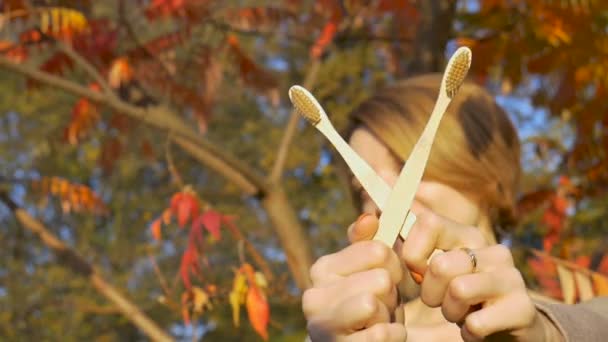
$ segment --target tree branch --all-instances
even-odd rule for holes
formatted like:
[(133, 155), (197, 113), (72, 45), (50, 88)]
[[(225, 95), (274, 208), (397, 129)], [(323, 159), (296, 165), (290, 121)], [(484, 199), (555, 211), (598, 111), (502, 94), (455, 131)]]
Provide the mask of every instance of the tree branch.
[[(269, 177), (269, 184), (277, 184), (281, 179), (290, 146), (296, 132), (297, 124), (299, 121), (300, 115), (295, 108), (291, 112), (289, 120), (287, 124), (278, 149), (276, 159)], [(313, 86), (316, 81), (317, 76), (320, 65), (319, 59), (314, 59), (303, 83), (303, 87), (309, 89)]]
[(87, 61), (80, 55), (72, 49), (72, 47), (59, 40), (55, 40), (55, 43), (59, 50), (63, 52), (87, 73), (91, 77), (100, 85), (106, 95), (112, 97), (114, 96), (114, 92), (106, 81), (99, 73), (94, 66)]
[(31, 66), (14, 63), (4, 57), (0, 57), (0, 67), (32, 78), (38, 81), (104, 105), (159, 129), (172, 133), (174, 141), (199, 162), (213, 170), (238, 187), (247, 195), (256, 197), (262, 200), (262, 205), (268, 214), (287, 258), (287, 262), (294, 280), (300, 289), (307, 289), (311, 284), (308, 271), (312, 263), (312, 253), (308, 238), (283, 188), (278, 184), (270, 185), (240, 161), (228, 155), (212, 144), (201, 138), (197, 131), (190, 126), (169, 109), (159, 106), (144, 109), (136, 107), (122, 101), (116, 97), (112, 98), (91, 90), (78, 84), (39, 70)]
[(12, 62), (4, 57), (0, 57), (0, 67), (19, 73), (37, 80), (46, 84), (105, 105), (109, 107), (157, 128), (170, 132), (175, 136), (174, 141), (181, 146), (187, 146), (189, 151), (196, 151), (195, 157), (239, 187), (248, 195), (259, 195), (267, 190), (267, 186), (261, 177), (254, 174), (248, 166), (244, 165), (235, 158), (228, 155), (212, 144), (202, 139), (198, 133), (168, 108), (160, 106), (144, 109), (136, 107), (122, 101), (115, 97), (109, 97), (102, 93), (96, 92), (71, 81), (63, 79), (46, 72), (38, 70), (31, 66)]
[(61, 263), (70, 269), (75, 273), (88, 279), (92, 286), (117, 307), (123, 315), (150, 338), (156, 341), (172, 341), (171, 337), (162, 330), (158, 325), (145, 315), (136, 305), (131, 302), (101, 276), (97, 269), (70, 247), (66, 245), (54, 235), (40, 222), (31, 216), (24, 210), (18, 207), (16, 203), (5, 193), (1, 191), (0, 199), (13, 213), (18, 222), (26, 229), (37, 235), (44, 244), (53, 251)]

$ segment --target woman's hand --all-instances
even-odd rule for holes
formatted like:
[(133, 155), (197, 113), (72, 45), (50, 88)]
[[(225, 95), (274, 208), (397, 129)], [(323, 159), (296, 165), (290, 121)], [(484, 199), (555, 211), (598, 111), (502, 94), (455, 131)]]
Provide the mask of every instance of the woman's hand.
[[(489, 246), (478, 229), (461, 225), (442, 217), (416, 203), (412, 208), (418, 219), (401, 247), (401, 256), (408, 268), (421, 276), (421, 300), (430, 307), (440, 307), (447, 321), (457, 323), (461, 328), (461, 336), (466, 342), (499, 337), (503, 340), (524, 341), (545, 341), (555, 327), (538, 312), (528, 294), (521, 273), (515, 268), (510, 250), (502, 245)], [(436, 248), (447, 252), (432, 255)]]
[[(358, 241), (336, 253), (321, 257), (311, 268), (313, 287), (305, 291), (302, 300), (303, 310), (308, 323), (307, 327), (311, 341), (406, 341), (406, 332), (403, 323), (393, 323), (391, 317), (398, 303), (398, 296), (395, 285), (401, 280), (402, 270), (399, 259), (393, 250), (378, 241)], [(378, 221), (374, 215), (363, 215), (351, 227), (350, 231), (367, 231), (371, 229), (377, 229)]]

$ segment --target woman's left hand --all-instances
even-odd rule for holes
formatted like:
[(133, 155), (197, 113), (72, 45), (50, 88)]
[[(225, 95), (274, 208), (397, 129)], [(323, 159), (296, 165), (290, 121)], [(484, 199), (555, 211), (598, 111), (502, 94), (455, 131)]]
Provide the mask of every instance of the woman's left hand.
[[(488, 245), (478, 228), (464, 226), (442, 217), (416, 203), (412, 208), (418, 219), (401, 247), (401, 256), (410, 270), (423, 275), (421, 285), (421, 299), (427, 306), (440, 307), (445, 318), (449, 321), (459, 324), (464, 341), (472, 341), (495, 337), (516, 341), (544, 341), (549, 336), (546, 330), (554, 327), (543, 315), (538, 312), (528, 294), (522, 275), (514, 266), (512, 255), (508, 248), (502, 245)], [(434, 249), (447, 251), (432, 256)]]

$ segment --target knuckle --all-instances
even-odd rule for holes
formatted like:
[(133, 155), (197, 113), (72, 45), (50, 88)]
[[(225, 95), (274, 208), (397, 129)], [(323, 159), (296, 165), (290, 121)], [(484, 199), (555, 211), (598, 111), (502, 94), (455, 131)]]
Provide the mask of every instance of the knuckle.
[(378, 294), (387, 294), (391, 291), (393, 286), (390, 274), (386, 269), (377, 269), (374, 273), (374, 281), (376, 289), (378, 292)]
[(469, 333), (478, 338), (483, 338), (487, 335), (486, 330), (487, 330), (485, 325), (481, 319), (479, 319), (478, 315), (470, 315), (466, 317), (465, 322), (466, 329), (467, 329)]
[(469, 297), (469, 293), (467, 284), (462, 280), (457, 278), (451, 281), (448, 286), (448, 293), (450, 297), (458, 301), (465, 301)]
[(374, 296), (370, 294), (362, 294), (360, 300), (359, 309), (362, 315), (366, 317), (370, 317), (371, 316), (376, 312), (378, 308), (378, 304)]
[(432, 258), (430, 263), (429, 266), (429, 272), (434, 276), (438, 278), (439, 278), (445, 275), (449, 272), (450, 268), (450, 261), (444, 256), (446, 255), (436, 255), (436, 256)]
[(440, 228), (441, 224), (441, 221), (438, 216), (430, 212), (425, 212), (416, 220), (419, 220), (422, 228), (427, 229), (435, 229)]
[(514, 265), (512, 254), (508, 247), (505, 246), (501, 244), (498, 244), (493, 247), (493, 251), (496, 255), (497, 259), (501, 261), (510, 266)]
[(388, 329), (386, 325), (382, 324), (380, 325), (375, 325), (370, 331), (371, 342), (372, 341), (376, 341), (380, 342), (381, 341), (383, 342), (388, 340), (389, 336)]
[(318, 290), (314, 288), (310, 288), (305, 291), (302, 296), (302, 307), (303, 313), (305, 317), (309, 318), (315, 314), (316, 310), (316, 306), (318, 295)]
[(383, 264), (384, 263), (390, 258), (390, 254), (391, 252), (387, 246), (381, 243), (378, 243), (374, 241), (371, 241), (369, 245), (369, 251), (368, 249), (369, 256), (373, 261), (379, 264)]
[(327, 269), (329, 262), (329, 256), (322, 256), (311, 266), (310, 271), (310, 277), (313, 283), (314, 284), (320, 282), (327, 274)]

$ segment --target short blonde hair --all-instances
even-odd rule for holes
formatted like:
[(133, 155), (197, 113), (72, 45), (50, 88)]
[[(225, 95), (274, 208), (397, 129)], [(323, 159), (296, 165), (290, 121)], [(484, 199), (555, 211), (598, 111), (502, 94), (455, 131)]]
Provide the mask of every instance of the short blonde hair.
[[(498, 105), (486, 90), (470, 82), (465, 82), (451, 103), (440, 124), (431, 152), (424, 176), (425, 180), (436, 181), (450, 186), (468, 196), (472, 196), (484, 204), (494, 228), (512, 226), (515, 222), (515, 200), (520, 174), (520, 144), (515, 128), (505, 112)], [(399, 161), (405, 161), (427, 122), (436, 100), (442, 76), (438, 74), (427, 74), (396, 82), (378, 92), (350, 113), (351, 125), (346, 134), (349, 136), (355, 128), (361, 125), (365, 126), (390, 149)]]

